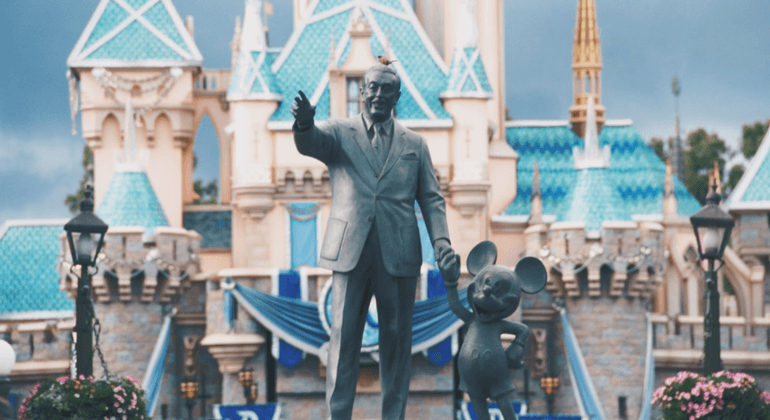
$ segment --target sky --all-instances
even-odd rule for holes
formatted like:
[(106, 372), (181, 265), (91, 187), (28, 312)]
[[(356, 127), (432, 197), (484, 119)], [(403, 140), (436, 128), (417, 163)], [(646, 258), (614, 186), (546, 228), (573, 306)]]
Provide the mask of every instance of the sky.
[[(656, 0), (634, 1), (596, 0), (603, 55), (603, 100), (608, 118), (632, 118), (644, 139), (674, 136), (674, 98), (671, 92), (671, 80), (676, 75), (681, 82), (680, 113), (683, 134), (700, 127), (717, 134), (735, 148), (739, 147), (741, 125), (770, 118), (770, 3), (766, 0), (678, 0)], [(66, 195), (75, 192), (83, 172), (80, 162), (84, 140), (80, 134), (72, 136), (65, 62), (99, 1), (4, 0), (0, 2), (0, 208), (0, 226), (8, 219), (33, 218), (71, 218), (63, 202)], [(506, 101), (513, 119), (566, 119), (572, 100), (571, 55), (577, 0), (505, 0)], [(204, 68), (229, 68), (234, 19), (243, 13), (244, 0), (174, 0), (179, 15), (195, 17), (195, 40), (204, 58)], [(210, 124), (202, 124), (195, 142), (200, 161), (195, 177), (208, 180), (216, 176), (216, 141)], [(281, 47), (292, 31), (291, 0), (273, 0), (276, 14), (269, 19), (271, 47)]]

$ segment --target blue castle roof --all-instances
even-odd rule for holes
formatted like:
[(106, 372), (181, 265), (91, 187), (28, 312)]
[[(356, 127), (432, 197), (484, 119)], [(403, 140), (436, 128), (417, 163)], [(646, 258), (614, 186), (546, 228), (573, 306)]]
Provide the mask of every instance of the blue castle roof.
[(352, 42), (348, 33), (354, 13), (360, 12), (373, 31), (369, 42), (374, 56), (386, 56), (385, 45), (389, 45), (389, 58), (397, 60), (393, 65), (402, 79), (402, 95), (395, 110), (400, 120), (439, 121), (451, 126), (451, 117), (440, 102), (439, 95), (445, 88), (449, 70), (425, 33), (411, 7), (407, 7), (399, 0), (375, 0), (368, 2), (360, 2), (353, 0), (319, 0), (299, 27), (294, 31), (286, 46), (271, 64), (284, 99), (272, 117), (271, 121), (290, 122), (294, 120), (290, 112), (291, 103), (298, 90), (302, 90), (317, 104), (316, 119), (320, 120), (329, 119), (329, 83), (327, 70), (331, 60), (331, 44), (333, 35), (336, 41), (335, 50), (339, 56), (338, 65), (343, 64), (349, 55)]
[(66, 296), (66, 292), (59, 290), (59, 274), (56, 269), (60, 252), (59, 236), (64, 232), (63, 227), (67, 220), (13, 220), (5, 223), (0, 229), (0, 319), (16, 318), (53, 318), (70, 317), (74, 315), (74, 302)]
[(145, 172), (125, 172), (117, 171), (114, 175), (104, 197), (95, 213), (109, 226), (139, 226), (144, 228), (146, 233), (152, 235), (158, 226), (170, 226)]
[(440, 95), (444, 98), (457, 97), (479, 97), (492, 98), (492, 89), (489, 83), (478, 48), (456, 48), (454, 52), (452, 64), (450, 68), (446, 90)]
[(203, 59), (193, 39), (187, 31), (178, 13), (170, 0), (101, 0), (67, 61), (68, 67), (156, 67), (179, 66), (201, 66)]
[[(507, 128), (507, 139), (510, 146), (519, 153), (517, 196), (504, 211), (504, 215), (529, 215), (531, 210), (532, 188), (535, 161), (539, 167), (543, 213), (555, 216), (558, 221), (584, 221), (588, 230), (598, 230), (604, 221), (629, 221), (634, 216), (653, 216), (662, 214), (665, 175), (665, 165), (644, 141), (636, 129), (631, 123), (615, 126), (605, 125), (599, 136), (599, 147), (609, 145), (611, 152), (610, 168), (604, 169), (588, 169), (576, 170), (573, 157), (573, 147), (583, 147), (584, 141), (571, 131), (566, 121), (562, 124), (515, 123)], [(675, 177), (675, 193), (677, 198), (679, 214), (688, 216), (698, 211), (701, 205)]]
[(746, 171), (734, 189), (727, 202), (727, 206), (729, 210), (760, 210), (764, 211), (770, 209), (770, 130), (768, 130), (756, 153), (751, 160)]

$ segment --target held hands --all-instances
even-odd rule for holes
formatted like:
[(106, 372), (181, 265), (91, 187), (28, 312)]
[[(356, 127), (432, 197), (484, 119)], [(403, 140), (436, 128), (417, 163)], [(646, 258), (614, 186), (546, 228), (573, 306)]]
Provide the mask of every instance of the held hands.
[(440, 271), (444, 279), (446, 288), (457, 287), (458, 281), (460, 274), (460, 257), (454, 251), (446, 239), (439, 239), (434, 244), (434, 255)]
[(315, 113), (315, 105), (313, 107), (303, 91), (299, 90), (298, 92), (299, 96), (295, 98), (290, 111), (295, 118), (297, 124), (300, 129), (307, 128), (312, 124)]

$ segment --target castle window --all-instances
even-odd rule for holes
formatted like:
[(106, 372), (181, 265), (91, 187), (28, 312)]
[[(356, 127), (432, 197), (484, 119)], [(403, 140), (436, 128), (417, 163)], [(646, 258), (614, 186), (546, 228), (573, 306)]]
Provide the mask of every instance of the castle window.
[(361, 78), (355, 78), (351, 77), (347, 79), (347, 92), (346, 96), (347, 100), (348, 117), (351, 117), (357, 115), (361, 112), (362, 106), (359, 92), (360, 88)]

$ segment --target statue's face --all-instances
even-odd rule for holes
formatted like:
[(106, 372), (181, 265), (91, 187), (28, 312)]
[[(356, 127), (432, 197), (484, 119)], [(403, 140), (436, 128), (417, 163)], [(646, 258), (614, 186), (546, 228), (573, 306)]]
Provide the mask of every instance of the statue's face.
[(364, 104), (365, 110), (374, 122), (379, 122), (384, 121), (389, 118), (400, 96), (399, 85), (397, 78), (394, 74), (381, 71), (375, 70), (366, 73), (360, 93)]

